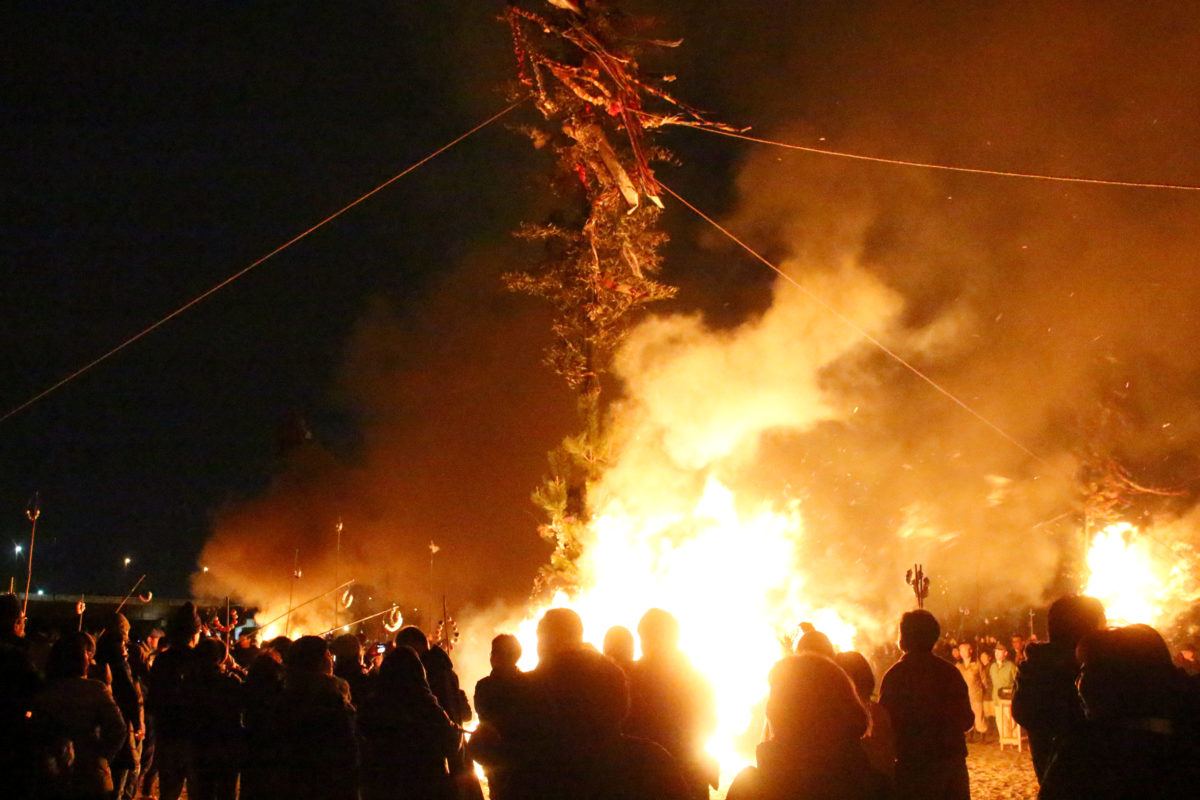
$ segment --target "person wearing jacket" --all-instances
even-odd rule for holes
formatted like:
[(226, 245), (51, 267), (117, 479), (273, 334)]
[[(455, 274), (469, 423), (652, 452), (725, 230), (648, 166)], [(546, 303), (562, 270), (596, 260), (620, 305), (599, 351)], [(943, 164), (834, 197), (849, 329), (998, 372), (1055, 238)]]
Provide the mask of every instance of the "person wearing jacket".
[(899, 797), (908, 800), (966, 800), (970, 797), (969, 778), (966, 765), (967, 750), (963, 735), (975, 723), (967, 686), (957, 668), (934, 655), (933, 648), (940, 635), (940, 626), (935, 617), (927, 611), (921, 609), (905, 613), (900, 619), (900, 645), (903, 657), (887, 671), (881, 683), (880, 701), (892, 718), (896, 747), (896, 786)]
[(31, 727), (39, 755), (36, 771), (40, 797), (82, 800), (108, 800), (114, 788), (110, 764), (126, 740), (128, 733), (126, 722), (108, 688), (102, 681), (86, 678), (89, 662), (82, 634), (69, 634), (52, 646), (47, 666), (47, 684), (33, 697), (30, 714)]

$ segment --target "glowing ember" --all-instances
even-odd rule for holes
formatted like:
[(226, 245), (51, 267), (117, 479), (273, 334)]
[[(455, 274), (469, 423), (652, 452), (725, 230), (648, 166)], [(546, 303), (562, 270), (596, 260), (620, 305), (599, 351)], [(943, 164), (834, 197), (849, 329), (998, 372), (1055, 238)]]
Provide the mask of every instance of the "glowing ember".
[[(625, 510), (618, 500), (598, 513), (591, 524), (595, 537), (581, 564), (586, 590), (570, 600), (559, 594), (551, 606), (570, 606), (584, 618), (586, 639), (598, 646), (609, 626), (623, 625), (632, 630), (648, 607), (662, 607), (680, 619), (682, 648), (716, 688), (719, 727), (708, 748), (728, 776), (749, 762), (748, 754), (736, 752), (733, 741), (753, 724), (753, 711), (767, 696), (766, 674), (783, 653), (780, 641), (787, 641), (800, 621), (811, 621), (843, 650), (851, 647), (856, 630), (831, 609), (815, 609), (803, 602), (804, 576), (796, 570), (795, 544), (804, 532), (798, 506), (782, 512), (764, 508), (748, 515), (738, 512), (732, 491), (711, 478), (693, 510), (636, 515)], [(522, 669), (536, 665), (536, 621), (545, 608), (528, 617), (517, 632), (524, 650)]]
[(1137, 537), (1137, 530), (1129, 523), (1116, 523), (1099, 532), (1094, 538), (1087, 557), (1089, 576), (1084, 593), (1097, 598), (1104, 604), (1109, 622), (1114, 625), (1137, 623), (1153, 624), (1163, 615), (1159, 600), (1164, 589), (1165, 570), (1153, 560), (1147, 539)]

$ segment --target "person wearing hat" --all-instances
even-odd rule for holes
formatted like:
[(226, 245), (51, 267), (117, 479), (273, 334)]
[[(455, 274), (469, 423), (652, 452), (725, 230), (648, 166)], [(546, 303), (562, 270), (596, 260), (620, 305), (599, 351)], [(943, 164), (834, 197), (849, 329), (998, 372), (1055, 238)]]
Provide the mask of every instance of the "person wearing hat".
[(994, 651), (995, 660), (989, 667), (989, 676), (992, 688), (992, 702), (998, 705), (1001, 699), (1011, 699), (1012, 690), (1015, 685), (1017, 673), (1017, 668), (1014, 662), (1009, 659), (1008, 648), (1001, 642), (997, 642)]
[(42, 679), (33, 662), (24, 636), (25, 618), (20, 600), (12, 593), (0, 595), (0, 775), (5, 776), (0, 787), (18, 797), (28, 790), (28, 766), (32, 758), (31, 740), (27, 713), (32, 699), (41, 687)]
[(231, 654), (236, 664), (244, 669), (248, 669), (260, 652), (258, 642), (259, 628), (252, 625), (246, 625), (241, 628), (237, 638), (236, 645)]

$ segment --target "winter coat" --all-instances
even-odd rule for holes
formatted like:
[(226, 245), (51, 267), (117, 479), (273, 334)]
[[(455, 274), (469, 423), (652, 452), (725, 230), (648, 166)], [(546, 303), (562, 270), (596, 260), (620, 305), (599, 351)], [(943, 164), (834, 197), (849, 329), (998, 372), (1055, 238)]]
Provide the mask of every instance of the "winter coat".
[(33, 698), (30, 720), (40, 752), (38, 767), (44, 786), (48, 784), (52, 794), (60, 793), (82, 797), (98, 797), (114, 789), (110, 765), (127, 737), (127, 725), (107, 686), (93, 679), (75, 677), (51, 681)]

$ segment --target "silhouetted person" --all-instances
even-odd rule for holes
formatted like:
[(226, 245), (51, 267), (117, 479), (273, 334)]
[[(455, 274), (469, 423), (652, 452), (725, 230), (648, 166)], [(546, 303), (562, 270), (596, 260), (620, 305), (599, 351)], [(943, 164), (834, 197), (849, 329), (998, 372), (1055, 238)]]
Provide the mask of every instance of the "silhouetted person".
[(283, 778), (279, 766), (281, 755), (281, 734), (277, 729), (279, 710), (284, 686), (284, 670), (282, 658), (276, 650), (268, 647), (263, 649), (249, 667), (242, 689), (243, 726), (245, 731), (246, 753), (240, 780), (240, 800), (274, 800), (280, 796)]
[(274, 727), (280, 737), (279, 774), (283, 780), (281, 796), (291, 800), (355, 800), (357, 796), (357, 748), (354, 725), (354, 713), (347, 684), (333, 675), (333, 660), (323, 639), (315, 636), (304, 636), (292, 643), (285, 659), (285, 679)]
[(527, 678), (517, 665), (522, 654), (520, 642), (512, 634), (501, 634), (492, 639), (490, 655), (491, 673), (476, 683), (474, 702), (480, 723), (467, 746), (467, 755), (484, 766), (488, 781), (489, 795), (493, 800), (508, 800), (509, 769), (499, 748), (500, 742), (520, 737), (520, 727), (526, 721), (521, 718), (527, 707)]
[(0, 596), (0, 794), (23, 799), (29, 793), (33, 759), (27, 716), (33, 696), (41, 686), (41, 677), (35, 667), (24, 635), (25, 621), (20, 599), (10, 593)]
[(818, 630), (810, 623), (803, 621), (800, 625), (801, 635), (796, 641), (794, 649), (796, 653), (812, 653), (834, 659), (836, 652), (834, 647), (828, 636)]
[(189, 800), (234, 800), (237, 794), (238, 773), (244, 754), (244, 733), (241, 722), (242, 682), (226, 670), (229, 655), (225, 643), (218, 639), (209, 638), (200, 640), (195, 649), (197, 667), (190, 689), (194, 710), (192, 728), (194, 779), (188, 786)]
[(451, 800), (457, 795), (448, 770), (447, 758), (457, 752), (460, 745), (460, 730), (450, 720), (429, 689), (424, 668), (415, 652), (407, 647), (397, 647), (385, 657), (371, 692), (359, 707), (358, 728), (362, 744), (362, 800)]
[(645, 738), (660, 744), (677, 760), (688, 784), (690, 797), (709, 798), (709, 786), (716, 787), (719, 781), (719, 766), (704, 750), (706, 743), (716, 729), (715, 693), (709, 681), (695, 669), (679, 647), (679, 624), (671, 614), (661, 609), (649, 609), (637, 624), (643, 656), (630, 669), (630, 711), (624, 727), (627, 735)]
[(128, 732), (121, 749), (111, 764), (114, 784), (114, 798), (133, 797), (136, 793), (142, 741), (145, 733), (143, 701), (140, 687), (134, 677), (128, 654), (130, 624), (122, 614), (116, 613), (97, 643), (97, 662), (105, 666), (111, 678), (110, 686), (111, 692), (127, 724)]
[[(430, 689), (449, 718), (456, 726), (461, 727), (469, 723), (473, 716), (467, 696), (461, 688), (459, 678), (447, 653), (439, 647), (431, 646), (425, 633), (415, 626), (404, 626), (397, 632), (394, 642), (397, 647), (408, 647), (417, 653), (425, 669)], [(465, 798), (482, 798), (482, 791), (466, 757), (461, 742), (457, 752), (448, 758), (449, 769), (457, 784), (460, 794)]]
[(87, 678), (88, 660), (82, 637), (76, 634), (69, 634), (58, 641), (51, 649), (47, 665), (47, 683), (34, 697), (31, 704), (30, 724), (39, 752), (39, 778), (38, 797), (80, 800), (105, 800), (111, 796), (113, 785), (110, 763), (121, 747), (128, 733), (125, 721), (108, 688), (100, 681)]
[(529, 673), (530, 703), (528, 714), (534, 725), (515, 744), (510, 796), (538, 800), (562, 800), (566, 798), (620, 798), (624, 800), (682, 800), (687, 796), (680, 771), (668, 752), (655, 742), (622, 735), (621, 726), (630, 705), (625, 674), (612, 660), (583, 644), (581, 618), (569, 609), (552, 609), (544, 615), (538, 626), (539, 667)]
[(440, 647), (431, 646), (425, 633), (417, 626), (405, 626), (397, 632), (394, 642), (396, 647), (408, 647), (417, 653), (426, 671), (430, 688), (453, 723), (460, 726), (470, 721), (473, 716), (465, 695), (461, 690), (459, 679), (453, 668), (452, 660)]
[(281, 635), (272, 639), (267, 643), (266, 647), (275, 650), (285, 662), (292, 644), (292, 640), (288, 636)]
[(882, 705), (874, 700), (875, 678), (867, 659), (858, 651), (847, 651), (836, 654), (834, 660), (849, 676), (859, 699), (868, 712), (870, 719), (869, 731), (860, 741), (873, 770), (885, 776), (889, 782), (894, 781), (895, 763), (895, 737), (890, 715)]
[(869, 727), (869, 713), (860, 701), (845, 671), (827, 657), (811, 653), (801, 653), (783, 658), (772, 668), (768, 680), (771, 687), (766, 709), (771, 738), (759, 745), (756, 754), (757, 767), (744, 769), (734, 781), (727, 795), (727, 800), (791, 800), (795, 798), (822, 798), (826, 800), (876, 800), (885, 796), (887, 781), (883, 776), (872, 770), (859, 741)]
[(623, 626), (612, 626), (605, 634), (602, 645), (602, 652), (611, 659), (628, 674), (634, 662), (635, 642), (633, 633), (627, 628)]
[(1013, 719), (1028, 732), (1034, 770), (1040, 782), (1052, 757), (1058, 740), (1082, 728), (1085, 720), (1075, 685), (1079, 667), (1076, 657), (1076, 646), (1084, 636), (1105, 626), (1104, 608), (1097, 599), (1084, 596), (1065, 596), (1055, 601), (1050, 607), (1048, 615), (1049, 642), (1025, 645), (1025, 661), (1019, 664), (1012, 705)]
[(1190, 706), (1185, 679), (1174, 667), (1166, 643), (1154, 629), (1142, 624), (1090, 633), (1078, 646), (1081, 669), (1077, 687), (1087, 719), (1084, 725), (1062, 736), (1043, 777), (1039, 800), (1127, 800), (1182, 800), (1200, 795), (1200, 744), (1197, 740), (1194, 708)]
[(159, 649), (159, 644), (165, 634), (157, 627), (148, 632), (143, 642), (127, 649), (128, 660), (135, 680), (139, 685), (143, 700), (144, 738), (141, 743), (138, 784), (130, 788), (137, 790), (140, 785), (142, 796), (152, 796), (152, 788), (157, 778), (157, 764), (155, 758), (156, 738), (152, 716), (146, 706), (146, 699), (149, 694), (149, 674)]
[(533, 800), (551, 799), (567, 785), (568, 759), (573, 757), (574, 732), (569, 711), (576, 706), (563, 676), (574, 662), (598, 655), (584, 653), (582, 621), (575, 612), (565, 609), (551, 609), (544, 614), (537, 627), (539, 664), (534, 670), (526, 674), (526, 684), (520, 698), (520, 705), (502, 731), (490, 723), (482, 724), (472, 751), (479, 750), (477, 757), (487, 770), (502, 770), (508, 774), (507, 786), (511, 797)]
[(335, 638), (329, 645), (335, 660), (334, 675), (346, 681), (350, 689), (352, 703), (356, 705), (368, 694), (369, 674), (363, 662), (363, 652), (362, 643), (356, 634), (346, 633)]
[(247, 625), (239, 632), (236, 644), (231, 654), (235, 662), (244, 669), (248, 669), (260, 652), (258, 644), (258, 628)]
[(164, 640), (166, 646), (156, 656), (150, 671), (146, 707), (153, 720), (156, 740), (155, 757), (158, 773), (161, 800), (178, 800), (188, 779), (194, 775), (193, 749), (191, 745), (193, 710), (188, 690), (199, 666), (193, 649), (199, 640), (201, 624), (193, 603), (185, 602), (169, 620)]
[(967, 753), (963, 733), (975, 724), (967, 687), (958, 670), (951, 664), (935, 656), (932, 651), (940, 635), (940, 627), (935, 617), (925, 609), (905, 613), (901, 618), (899, 646), (905, 655), (887, 671), (882, 681), (880, 702), (891, 716), (896, 738), (896, 785), (898, 796), (907, 800), (964, 800), (970, 797), (969, 779), (965, 761)]

